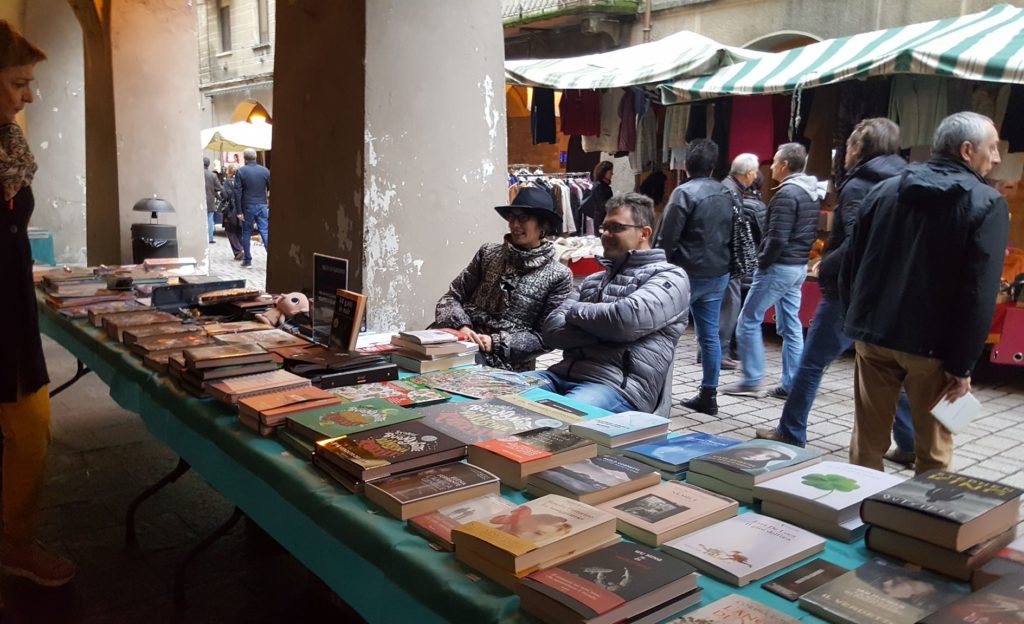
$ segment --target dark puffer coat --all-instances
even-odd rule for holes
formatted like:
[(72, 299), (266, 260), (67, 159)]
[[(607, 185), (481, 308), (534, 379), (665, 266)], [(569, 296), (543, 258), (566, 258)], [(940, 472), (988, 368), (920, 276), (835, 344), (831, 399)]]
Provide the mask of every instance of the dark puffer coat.
[(766, 214), (766, 228), (762, 239), (758, 257), (758, 267), (763, 270), (776, 263), (791, 265), (808, 263), (810, 249), (816, 238), (820, 201), (817, 194), (817, 178), (803, 174), (794, 174), (787, 177), (776, 191), (768, 206)]

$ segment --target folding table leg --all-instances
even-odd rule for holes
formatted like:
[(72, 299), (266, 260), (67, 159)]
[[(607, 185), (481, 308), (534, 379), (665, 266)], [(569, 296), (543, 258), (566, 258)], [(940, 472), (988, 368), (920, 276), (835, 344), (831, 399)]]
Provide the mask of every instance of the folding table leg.
[(77, 360), (77, 370), (75, 374), (71, 379), (50, 392), (49, 395), (51, 398), (62, 392), (68, 388), (91, 371), (81, 360)]
[(174, 469), (151, 486), (145, 490), (130, 503), (126, 515), (125, 526), (126, 524), (126, 543), (133, 546), (136, 542), (135, 519), (134, 518), (137, 508), (148, 498), (155, 494), (164, 487), (174, 482), (190, 469), (190, 465), (183, 459), (179, 457), (178, 462)]
[(240, 508), (236, 506), (228, 520), (215, 530), (192, 549), (178, 568), (175, 574), (175, 579), (174, 583), (176, 600), (180, 602), (184, 601), (185, 597), (185, 587), (184, 587), (186, 568), (199, 554), (230, 531), (244, 515)]

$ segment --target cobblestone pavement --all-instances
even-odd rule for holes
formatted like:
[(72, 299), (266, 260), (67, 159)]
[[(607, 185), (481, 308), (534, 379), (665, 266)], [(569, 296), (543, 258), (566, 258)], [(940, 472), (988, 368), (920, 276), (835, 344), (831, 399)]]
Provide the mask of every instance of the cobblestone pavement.
[(265, 289), (267, 266), (267, 253), (259, 236), (253, 237), (251, 245), (252, 267), (241, 267), (241, 261), (236, 261), (225, 233), (222, 227), (218, 225), (215, 234), (215, 243), (210, 245), (210, 275), (230, 279), (246, 279), (247, 286), (261, 289)]

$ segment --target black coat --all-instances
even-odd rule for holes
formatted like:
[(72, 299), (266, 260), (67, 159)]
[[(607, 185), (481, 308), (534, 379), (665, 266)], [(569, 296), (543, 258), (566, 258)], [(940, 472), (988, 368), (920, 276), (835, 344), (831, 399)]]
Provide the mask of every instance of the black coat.
[(812, 196), (810, 187), (815, 181), (814, 177), (798, 174), (788, 177), (776, 191), (768, 206), (766, 214), (766, 226), (758, 254), (758, 266), (762, 271), (776, 263), (790, 265), (807, 264), (811, 247), (816, 239), (820, 202), (816, 195)]
[(35, 290), (32, 277), (33, 263), (27, 229), (34, 207), (34, 197), (30, 187), (25, 187), (13, 198), (13, 209), (5, 205), (0, 205), (0, 271), (0, 293), (4, 293), (6, 301), (0, 308), (0, 326), (6, 331), (5, 352), (0, 359), (0, 404), (17, 401), (19, 388), (22, 394), (34, 393), (49, 382), (40, 338)]
[(665, 250), (667, 259), (685, 270), (690, 277), (718, 277), (729, 273), (731, 256), (732, 218), (735, 199), (731, 192), (719, 182), (711, 178), (695, 178), (677, 187), (670, 196), (655, 241), (655, 247)]
[(968, 377), (983, 348), (993, 316), (1007, 240), (1009, 215), (1007, 201), (964, 163), (944, 158), (910, 166), (902, 175), (881, 182), (864, 198), (840, 278), (840, 293), (849, 304), (844, 330), (851, 338), (894, 350), (941, 359), (947, 373)]
[(835, 300), (839, 299), (838, 281), (844, 255), (848, 247), (849, 235), (857, 218), (858, 209), (865, 196), (880, 181), (901, 174), (907, 167), (906, 161), (898, 155), (889, 154), (875, 157), (851, 169), (838, 187), (839, 197), (834, 211), (833, 228), (830, 235), (824, 256), (819, 266), (818, 279), (823, 297)]
[(602, 225), (606, 212), (605, 203), (612, 197), (613, 192), (609, 184), (602, 181), (594, 184), (590, 194), (580, 207), (583, 214), (594, 219), (595, 227)]

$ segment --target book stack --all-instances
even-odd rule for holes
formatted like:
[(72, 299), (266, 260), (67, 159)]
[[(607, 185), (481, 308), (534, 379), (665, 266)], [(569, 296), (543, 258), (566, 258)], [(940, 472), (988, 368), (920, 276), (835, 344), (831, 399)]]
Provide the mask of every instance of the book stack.
[(427, 467), (459, 460), (465, 456), (466, 448), (464, 444), (430, 428), (416, 420), (412, 420), (316, 442), (312, 458), (313, 464), (347, 489), (355, 493), (361, 492), (368, 481)]
[(741, 440), (704, 433), (690, 433), (668, 438), (662, 441), (632, 445), (624, 449), (624, 455), (649, 465), (659, 470), (665, 479), (681, 479), (685, 477), (691, 460), (697, 457), (722, 450), (741, 443)]
[(505, 396), (499, 398), (452, 402), (425, 407), (417, 410), (430, 426), (468, 444), (472, 444), (541, 428), (567, 428), (564, 421), (572, 416), (556, 409), (516, 396)]
[(401, 332), (392, 338), (392, 344), (399, 348), (391, 354), (392, 361), (403, 369), (418, 373), (425, 373), (475, 364), (475, 355), (479, 348), (476, 343), (466, 340), (464, 335), (454, 330), (444, 329), (429, 330)]
[(772, 440), (754, 439), (691, 460), (686, 478), (687, 482), (749, 504), (753, 503), (753, 487), (757, 484), (819, 462), (821, 458), (812, 451)]
[[(264, 436), (271, 436), (278, 427), (284, 426), (287, 415), (300, 411), (340, 404), (342, 400), (328, 392), (312, 387), (306, 387), (255, 396), (239, 400), (238, 405), (239, 419), (243, 424)], [(312, 453), (312, 444), (308, 450)]]
[(550, 568), (570, 560), (619, 542), (621, 538), (615, 534), (615, 518), (603, 511), (580, 502), (553, 495), (548, 495), (521, 505), (508, 512), (465, 524), (452, 530), (456, 558), (460, 561), (510, 590), (514, 591), (520, 579), (536, 571)]
[(968, 580), (974, 571), (996, 556), (1013, 538), (1020, 514), (1021, 490), (1007, 485), (940, 470), (926, 472), (867, 498), (861, 508), (862, 520), (870, 526), (865, 539), (868, 548), (962, 580)]
[(668, 541), (736, 516), (739, 506), (735, 500), (675, 481), (669, 481), (602, 503), (598, 507), (617, 517), (617, 531), (649, 546), (659, 546)]
[[(136, 338), (129, 348), (132, 353), (145, 359), (152, 354), (163, 352), (182, 352), (186, 349), (216, 344), (213, 338), (201, 331), (192, 329), (191, 331), (184, 331), (143, 336)], [(125, 338), (129, 337), (129, 331), (136, 332), (141, 332), (143, 328), (133, 328), (124, 333)], [(195, 328), (195, 326), (185, 325), (179, 325), (179, 327)]]
[(267, 324), (257, 321), (250, 321), (219, 322), (215, 322), (207, 323), (202, 326), (206, 333), (212, 336), (220, 336), (224, 335), (255, 331), (260, 331), (269, 329)]
[(105, 315), (102, 319), (102, 328), (109, 338), (117, 342), (122, 342), (123, 338), (122, 334), (127, 328), (170, 323), (180, 323), (181, 319), (172, 314), (149, 308), (137, 311), (126, 312), (118, 314)]
[(767, 481), (754, 486), (753, 497), (761, 502), (761, 513), (787, 521), (819, 534), (850, 543), (863, 536), (866, 528), (860, 517), (861, 502), (867, 497), (887, 489), (903, 481), (902, 477), (851, 464), (829, 461), (813, 465)]
[(49, 306), (60, 309), (71, 307), (79, 307), (99, 303), (134, 300), (132, 292), (106, 290), (106, 280), (95, 274), (92, 269), (83, 269), (69, 270), (59, 269), (48, 272), (42, 276), (41, 287), (46, 296), (46, 302)]
[(513, 503), (497, 494), (490, 494), (439, 508), (435, 511), (413, 517), (408, 522), (409, 528), (426, 539), (437, 548), (449, 551), (455, 550), (452, 540), (452, 530), (469, 522), (486, 519), (509, 512), (517, 506)]
[(632, 624), (655, 623), (699, 603), (701, 596), (694, 569), (689, 565), (642, 545), (619, 543), (545, 570), (535, 572), (524, 578), (516, 588), (522, 609), (547, 624), (611, 624), (617, 622), (628, 622)]
[[(213, 380), (236, 378), (275, 370), (279, 367), (271, 354), (257, 345), (224, 345), (216, 344), (183, 349), (185, 368), (181, 373), (180, 380), (183, 388), (192, 394), (202, 396)], [(267, 391), (281, 390), (286, 388), (275, 388)], [(231, 404), (237, 403), (237, 398)]]
[(302, 347), (281, 347), (273, 350), (283, 358), (285, 369), (309, 379), (313, 385), (323, 389), (379, 382), (398, 379), (398, 368), (384, 356), (377, 354), (362, 354), (352, 351), (342, 351)]
[(594, 505), (655, 485), (660, 481), (659, 473), (650, 467), (625, 457), (609, 456), (598, 456), (593, 458), (556, 467), (530, 475), (527, 479), (527, 493), (537, 497), (549, 494), (556, 494)]
[(88, 306), (87, 318), (90, 325), (96, 328), (102, 328), (103, 319), (108, 316), (141, 311), (150, 309), (133, 300), (134, 301), (117, 301), (98, 304)]
[(363, 401), (348, 403), (341, 403), (299, 410), (285, 416), (285, 428), (288, 433), (304, 441), (304, 446), (311, 450), (317, 441), (354, 434), (358, 432), (401, 423), (420, 418), (417, 412), (393, 404), (381, 399), (368, 399)]
[(282, 370), (276, 370), (268, 372), (216, 380), (204, 383), (207, 394), (227, 405), (233, 407), (242, 399), (250, 397), (309, 386), (309, 381)]
[(595, 441), (599, 446), (599, 451), (603, 454), (616, 454), (624, 447), (631, 444), (647, 441), (662, 440), (668, 435), (669, 420), (653, 414), (635, 411), (629, 411), (587, 420), (570, 425), (570, 430), (580, 436)]
[(443, 507), (489, 494), (498, 495), (500, 487), (497, 477), (475, 466), (460, 462), (454, 462), (367, 482), (365, 486), (366, 497), (397, 519), (406, 520)]
[(113, 312), (132, 311), (142, 308), (143, 304), (135, 300), (128, 300), (126, 301), (114, 301), (67, 307), (60, 309), (59, 312), (62, 316), (72, 319), (88, 319), (90, 315), (100, 315)]
[(993, 558), (976, 569), (971, 578), (972, 589), (977, 590), (1005, 576), (1019, 574), (1024, 574), (1024, 536), (1012, 541)]
[(826, 540), (805, 530), (773, 518), (754, 513), (745, 513), (667, 542), (663, 547), (663, 551), (681, 558), (708, 575), (737, 586), (744, 586), (824, 550)]
[(502, 438), (497, 438), (476, 443), (469, 447), (468, 461), (498, 475), (504, 485), (517, 489), (524, 489), (529, 475), (561, 465), (595, 457), (597, 453), (596, 444), (564, 429), (554, 428), (541, 428)]
[(736, 594), (732, 594), (671, 621), (674, 624), (798, 624), (799, 620), (795, 619), (752, 599)]
[[(835, 624), (859, 624), (865, 622), (881, 622), (897, 624), (913, 624), (961, 597), (967, 592), (966, 586), (923, 571), (881, 560), (868, 562), (801, 596), (799, 602), (801, 608)], [(954, 620), (979, 623), (987, 620)]]
[(224, 333), (217, 336), (217, 342), (224, 344), (239, 344), (256, 345), (268, 351), (283, 347), (294, 346), (307, 346), (311, 343), (304, 338), (280, 329), (262, 329), (235, 333)]
[[(202, 334), (206, 333), (201, 326), (191, 323), (186, 324), (179, 321), (164, 323), (127, 328), (122, 333), (122, 341), (126, 346), (131, 347), (141, 339), (180, 334), (198, 333)], [(147, 353), (150, 350), (156, 349), (147, 349)]]
[(1019, 624), (1024, 618), (1024, 574), (1015, 574), (1002, 577), (969, 595), (963, 596), (921, 619), (921, 624)]

